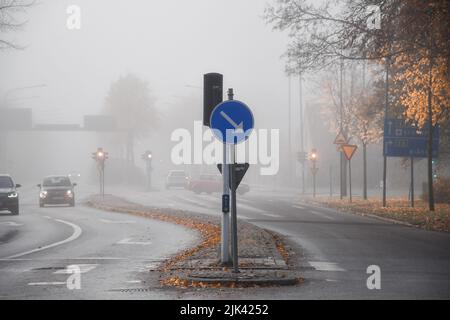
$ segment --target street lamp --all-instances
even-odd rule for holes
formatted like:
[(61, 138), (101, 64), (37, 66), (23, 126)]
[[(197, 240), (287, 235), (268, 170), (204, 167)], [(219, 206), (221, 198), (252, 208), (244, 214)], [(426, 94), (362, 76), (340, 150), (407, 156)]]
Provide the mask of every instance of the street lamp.
[(147, 184), (147, 190), (151, 190), (151, 181), (152, 163), (152, 152), (149, 150), (146, 150), (142, 156), (142, 159), (146, 162), (146, 166)]
[(312, 171), (313, 179), (313, 197), (317, 196), (316, 195), (316, 176), (318, 169), (316, 166), (317, 159), (318, 157), (317, 150), (313, 148), (310, 153), (310, 157), (309, 157), (312, 164), (311, 173)]
[(99, 172), (99, 181), (100, 193), (104, 198), (104, 174), (105, 160), (108, 159), (108, 152), (106, 152), (100, 147), (98, 147), (96, 152), (92, 153), (92, 158), (96, 161), (97, 165), (97, 168)]

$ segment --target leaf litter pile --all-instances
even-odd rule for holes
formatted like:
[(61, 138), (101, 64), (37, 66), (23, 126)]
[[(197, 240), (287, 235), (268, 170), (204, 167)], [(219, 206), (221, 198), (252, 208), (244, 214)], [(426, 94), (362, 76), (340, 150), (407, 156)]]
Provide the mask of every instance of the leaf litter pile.
[(366, 200), (359, 198), (354, 198), (351, 204), (347, 199), (341, 200), (337, 198), (321, 197), (316, 197), (315, 199), (309, 198), (306, 201), (311, 203), (318, 204), (337, 209), (362, 215), (373, 215), (398, 221), (407, 223), (413, 226), (429, 230), (450, 232), (450, 204), (444, 204), (436, 203), (434, 212), (429, 211), (427, 203), (421, 200), (414, 201), (414, 209), (410, 205), (410, 201), (404, 198), (391, 198), (387, 199), (387, 207), (382, 207), (382, 203), (380, 199), (370, 198)]

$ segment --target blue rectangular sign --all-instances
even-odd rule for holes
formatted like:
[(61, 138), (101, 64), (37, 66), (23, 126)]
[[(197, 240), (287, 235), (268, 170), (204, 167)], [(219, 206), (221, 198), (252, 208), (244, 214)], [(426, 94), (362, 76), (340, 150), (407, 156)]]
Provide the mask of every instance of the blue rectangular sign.
[[(385, 119), (384, 128), (384, 143), (383, 154), (389, 157), (427, 157), (428, 153), (428, 125), (419, 131), (417, 128), (409, 124), (406, 124), (404, 119), (391, 119)], [(432, 152), (433, 159), (438, 157), (439, 139), (439, 127), (437, 126), (433, 129)]]

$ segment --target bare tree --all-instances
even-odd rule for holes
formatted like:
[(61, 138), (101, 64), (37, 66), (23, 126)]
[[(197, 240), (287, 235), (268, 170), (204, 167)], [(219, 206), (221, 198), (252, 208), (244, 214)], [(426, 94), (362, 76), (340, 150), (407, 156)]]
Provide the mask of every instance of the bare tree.
[(127, 133), (125, 142), (126, 150), (126, 159), (129, 163), (134, 165), (134, 143), (136, 139), (144, 137), (150, 133), (152, 129), (158, 124), (158, 115), (155, 109), (154, 103), (154, 99), (151, 94), (147, 82), (132, 74), (128, 74), (119, 78), (118, 80), (112, 83), (105, 102), (105, 112), (114, 116), (120, 128)]
[(11, 40), (9, 40), (6, 34), (10, 32), (21, 30), (27, 21), (17, 19), (17, 16), (26, 12), (28, 8), (35, 4), (35, 0), (0, 0), (0, 49), (23, 49), (23, 47), (15, 43)]

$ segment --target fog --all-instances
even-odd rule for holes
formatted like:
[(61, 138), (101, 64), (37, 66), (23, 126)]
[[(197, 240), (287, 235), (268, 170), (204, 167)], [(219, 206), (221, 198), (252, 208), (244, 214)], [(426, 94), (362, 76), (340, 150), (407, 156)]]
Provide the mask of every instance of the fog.
[[(288, 44), (287, 33), (275, 31), (262, 18), (266, 4), (258, 0), (139, 1), (109, 1), (103, 0), (51, 1), (41, 0), (21, 15), (27, 21), (22, 30), (8, 35), (9, 39), (23, 46), (22, 50), (4, 50), (0, 52), (0, 95), (1, 107), (14, 108), (31, 108), (33, 127), (42, 124), (74, 124), (83, 126), (83, 116), (105, 113), (105, 101), (112, 83), (131, 73), (147, 83), (154, 103), (155, 117), (159, 119), (155, 125), (149, 124), (148, 135), (136, 138), (133, 154), (135, 167), (142, 172), (145, 167), (140, 155), (146, 150), (152, 150), (155, 181), (162, 183), (168, 170), (177, 168), (171, 161), (171, 150), (175, 143), (171, 139), (171, 133), (178, 128), (193, 130), (195, 120), (202, 121), (203, 73), (218, 72), (224, 74), (224, 99), (227, 88), (234, 88), (235, 98), (243, 101), (253, 110), (256, 129), (280, 129), (280, 168), (276, 176), (264, 177), (253, 167), (246, 178), (251, 183), (265, 183), (275, 186), (300, 186), (301, 165), (296, 161), (296, 154), (299, 150), (299, 106), (298, 77), (292, 77), (289, 90), (289, 80), (285, 73), (285, 62), (282, 56)], [(109, 152), (110, 166), (105, 179), (110, 183), (142, 183), (138, 173), (121, 173), (121, 162), (126, 156), (122, 143), (123, 133), (111, 132), (46, 130), (2, 131), (0, 158), (0, 172), (8, 173), (25, 182), (34, 182), (49, 174), (66, 174), (73, 171), (80, 172), (90, 182), (96, 181), (95, 166), (90, 154), (100, 146)], [(331, 176), (332, 185), (337, 191), (338, 171), (338, 153), (332, 143), (335, 135), (323, 123), (316, 101), (321, 94), (317, 76), (309, 75), (303, 81), (303, 103), (305, 110), (305, 152), (315, 147), (320, 151), (318, 185), (327, 192)], [(382, 159), (379, 144), (369, 148), (369, 188), (377, 189), (379, 185)], [(71, 4), (80, 7), (81, 29), (71, 30), (67, 26), (67, 9)], [(199, 171), (218, 172), (214, 166), (185, 165), (181, 168), (192, 174)], [(362, 156), (358, 153), (355, 157), (355, 177), (360, 176)], [(289, 120), (291, 124), (291, 154), (287, 153)], [(311, 175), (306, 165), (306, 184), (310, 183)], [(408, 183), (407, 179), (398, 186), (402, 188)]]

